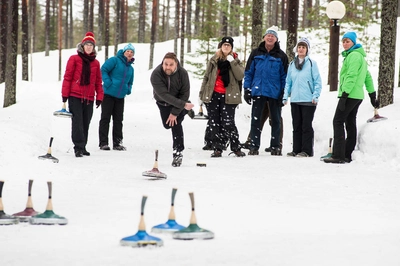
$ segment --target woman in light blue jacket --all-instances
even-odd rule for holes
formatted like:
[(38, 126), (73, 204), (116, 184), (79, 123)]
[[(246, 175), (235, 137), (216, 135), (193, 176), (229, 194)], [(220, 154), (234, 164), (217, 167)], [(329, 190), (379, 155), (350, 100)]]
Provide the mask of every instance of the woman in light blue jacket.
[(314, 115), (322, 87), (321, 78), (316, 61), (313, 60), (308, 56), (310, 48), (310, 44), (308, 38), (301, 38), (294, 49), (297, 54), (294, 60), (290, 63), (287, 74), (283, 100), (283, 104), (286, 105), (289, 97), (291, 98), (291, 110), (293, 130), (293, 150), (287, 154), (288, 156), (305, 157), (313, 157), (314, 131), (312, 125)]

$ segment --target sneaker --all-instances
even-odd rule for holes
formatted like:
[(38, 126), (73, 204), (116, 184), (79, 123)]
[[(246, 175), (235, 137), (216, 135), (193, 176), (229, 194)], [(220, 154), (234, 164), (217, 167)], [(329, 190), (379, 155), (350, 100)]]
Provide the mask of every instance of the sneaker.
[(297, 154), (296, 153), (292, 151), (292, 152), (287, 153), (287, 156), (290, 157), (295, 157)]
[(274, 147), (272, 147), (271, 150), (271, 155), (276, 156), (282, 156), (282, 152), (280, 148)]
[(213, 150), (213, 147), (212, 149), (211, 144), (207, 144), (201, 149), (204, 150)]
[(246, 154), (240, 150), (236, 150), (238, 151), (233, 151), (230, 153), (229, 154), (229, 155), (233, 154), (237, 157), (242, 157), (246, 156)]
[(115, 145), (117, 146), (113, 146), (113, 150), (124, 151), (127, 149), (123, 146), (121, 145)]
[(85, 148), (82, 153), (84, 156), (90, 156), (90, 152), (88, 152)]
[(345, 163), (345, 160), (340, 159), (332, 157), (328, 158), (327, 158), (323, 160), (326, 163), (343, 164)]
[(174, 167), (180, 167), (180, 164), (181, 166), (183, 156), (181, 152), (174, 152), (173, 155), (173, 160), (171, 165)]
[(305, 152), (301, 152), (297, 154), (296, 157), (311, 157)]
[(211, 154), (212, 159), (213, 158), (223, 157), (222, 156), (222, 151), (216, 150)]
[(266, 149), (265, 147), (265, 152), (271, 152), (272, 148), (271, 147), (267, 147)]
[(75, 157), (83, 157), (83, 152), (81, 150), (77, 150), (76, 152), (75, 150)]
[(250, 150), (248, 153), (248, 155), (252, 156), (257, 155), (259, 155), (259, 151), (257, 150)]
[(107, 145), (101, 145), (100, 148), (101, 150), (105, 150), (109, 151), (110, 149), (111, 148)]

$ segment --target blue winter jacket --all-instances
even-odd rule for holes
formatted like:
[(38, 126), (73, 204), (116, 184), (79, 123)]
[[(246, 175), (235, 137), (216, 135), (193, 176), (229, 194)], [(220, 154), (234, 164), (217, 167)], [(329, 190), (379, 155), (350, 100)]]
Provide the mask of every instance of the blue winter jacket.
[(296, 68), (294, 61), (291, 62), (289, 66), (286, 80), (286, 84), (283, 99), (286, 100), (291, 96), (291, 102), (302, 103), (309, 103), (313, 100), (317, 103), (322, 89), (322, 83), (321, 78), (318, 67), (316, 61), (312, 60), (306, 55), (302, 69), (300, 70)]
[(118, 51), (117, 55), (108, 59), (104, 63), (101, 68), (103, 83), (104, 94), (106, 94), (121, 99), (128, 95), (132, 94), (131, 93), (134, 76), (134, 69), (132, 66), (134, 59), (128, 62), (126, 57), (125, 57), (122, 49)]
[(274, 47), (269, 53), (265, 47), (265, 41), (260, 43), (259, 47), (253, 50), (249, 57), (246, 67), (243, 88), (251, 90), (251, 96), (264, 96), (276, 99), (281, 99), (285, 85), (286, 76), (288, 64), (288, 59), (286, 54), (281, 50), (278, 42), (276, 42)]

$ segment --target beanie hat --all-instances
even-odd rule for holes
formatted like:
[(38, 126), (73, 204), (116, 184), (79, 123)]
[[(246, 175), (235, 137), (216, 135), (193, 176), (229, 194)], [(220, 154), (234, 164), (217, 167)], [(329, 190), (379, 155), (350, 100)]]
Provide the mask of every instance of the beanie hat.
[(124, 54), (127, 50), (130, 50), (134, 52), (132, 53), (135, 53), (135, 49), (133, 45), (130, 43), (126, 45), (123, 49)]
[(294, 50), (295, 54), (297, 51), (297, 47), (298, 49), (299, 44), (302, 44), (306, 46), (307, 48), (307, 55), (309, 54), (310, 50), (310, 44), (309, 40), (305, 37), (301, 37), (303, 38), (300, 38), (295, 47)]
[(221, 45), (221, 46), (225, 43), (229, 43), (231, 46), (233, 50), (234, 45), (233, 47), (233, 43), (234, 41), (232, 37), (226, 36), (227, 37), (223, 37), (220, 43)]
[(357, 36), (355, 32), (349, 31), (351, 32), (347, 32), (343, 35), (342, 40), (346, 38), (350, 39), (353, 42), (354, 46), (357, 42)]
[(263, 36), (263, 38), (268, 34), (273, 34), (278, 40), (278, 27), (274, 25), (275, 26), (273, 26), (269, 28), (268, 28)]
[(94, 37), (94, 33), (92, 32), (87, 32), (84, 38), (82, 39), (81, 44), (84, 45), (86, 44), (84, 43), (88, 43), (88, 42), (93, 44), (94, 45), (95, 45), (95, 41), (96, 42)]

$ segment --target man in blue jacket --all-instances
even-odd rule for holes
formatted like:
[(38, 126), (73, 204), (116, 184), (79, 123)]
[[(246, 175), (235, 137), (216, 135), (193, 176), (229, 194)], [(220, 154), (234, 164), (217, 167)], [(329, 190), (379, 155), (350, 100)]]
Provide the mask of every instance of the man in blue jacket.
[(124, 100), (125, 96), (131, 94), (132, 87), (134, 76), (134, 70), (132, 66), (134, 60), (135, 49), (133, 45), (129, 43), (123, 49), (119, 50), (116, 56), (112, 57), (105, 61), (101, 68), (103, 82), (104, 96), (102, 107), (101, 119), (99, 125), (99, 145), (101, 150), (110, 150), (108, 139), (111, 116), (113, 117), (113, 128), (112, 132), (113, 146), (113, 150), (123, 151), (127, 149), (122, 145), (123, 135), (122, 130), (123, 126)]
[(261, 121), (261, 117), (264, 106), (268, 103), (270, 110), (270, 118), (272, 122), (271, 127), (271, 138), (270, 143), (271, 151), (271, 155), (282, 155), (280, 144), (281, 114), (282, 102), (282, 98), (284, 90), (288, 64), (288, 59), (286, 54), (280, 48), (278, 40), (277, 27), (273, 26), (267, 29), (263, 37), (264, 41), (260, 43), (259, 47), (252, 51), (248, 59), (245, 71), (244, 84), (244, 98), (247, 103), (252, 105), (252, 114), (250, 136), (251, 139), (249, 155), (259, 155), (260, 140), (262, 128)]

